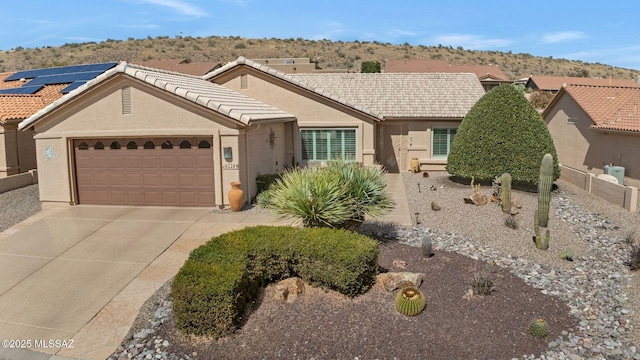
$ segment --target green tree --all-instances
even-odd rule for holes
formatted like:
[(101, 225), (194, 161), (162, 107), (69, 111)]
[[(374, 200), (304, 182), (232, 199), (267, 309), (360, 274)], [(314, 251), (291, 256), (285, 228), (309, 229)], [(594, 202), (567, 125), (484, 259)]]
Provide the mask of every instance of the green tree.
[(476, 181), (488, 181), (504, 173), (510, 173), (515, 186), (530, 188), (537, 185), (540, 163), (545, 153), (550, 153), (554, 158), (554, 180), (558, 179), (560, 174), (555, 147), (553, 141), (545, 123), (541, 116), (526, 99), (522, 93), (512, 85), (502, 85), (491, 90), (478, 101), (464, 118), (457, 131), (448, 156), (446, 169), (450, 174), (463, 179), (475, 178)]
[(380, 73), (381, 71), (381, 63), (376, 61), (365, 61), (361, 63), (361, 72), (364, 73)]

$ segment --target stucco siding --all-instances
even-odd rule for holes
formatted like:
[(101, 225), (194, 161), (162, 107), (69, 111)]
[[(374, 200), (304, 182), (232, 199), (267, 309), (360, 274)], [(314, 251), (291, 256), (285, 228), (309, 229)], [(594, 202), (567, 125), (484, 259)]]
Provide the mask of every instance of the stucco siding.
[(285, 142), (287, 141), (285, 134), (285, 123), (277, 123), (275, 124), (262, 125), (255, 128), (247, 130), (247, 154), (249, 154), (247, 161), (247, 165), (248, 169), (245, 190), (247, 191), (248, 199), (250, 199), (256, 195), (256, 176), (262, 174), (271, 174), (283, 171), (286, 164)]
[[(343, 107), (328, 100), (321, 102), (285, 87), (279, 86), (261, 78), (247, 74), (245, 79), (246, 89), (242, 84), (242, 76), (234, 77), (221, 84), (233, 90), (274, 106), (296, 116), (298, 129), (311, 128), (344, 127), (357, 129), (358, 146), (357, 151), (357, 160), (371, 166), (375, 160), (375, 132), (373, 120), (365, 120), (365, 114), (360, 118), (345, 111)], [(296, 147), (296, 161), (300, 162), (300, 146)], [(300, 140), (298, 132), (295, 136), (297, 144)]]

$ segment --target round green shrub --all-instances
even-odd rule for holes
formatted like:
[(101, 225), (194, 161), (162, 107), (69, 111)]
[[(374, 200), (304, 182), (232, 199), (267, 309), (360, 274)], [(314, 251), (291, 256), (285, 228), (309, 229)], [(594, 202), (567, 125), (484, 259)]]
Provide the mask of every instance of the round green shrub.
[(426, 300), (424, 295), (417, 287), (413, 286), (408, 286), (401, 289), (396, 296), (395, 301), (395, 306), (397, 311), (402, 314), (406, 316), (415, 316), (419, 314), (423, 311), (426, 306)]
[(512, 85), (503, 85), (495, 88), (487, 93), (473, 106), (460, 125), (453, 141), (447, 160), (446, 170), (453, 176), (469, 180), (474, 177), (476, 181), (488, 182), (503, 173), (511, 173), (513, 185), (517, 187), (533, 188), (537, 183), (541, 160), (547, 152), (554, 157), (554, 181), (559, 178), (560, 173), (555, 146), (545, 123), (541, 116), (526, 99), (521, 92)]
[(214, 238), (192, 251), (188, 259), (173, 280), (171, 294), (177, 328), (189, 334), (212, 336), (216, 338), (227, 336), (242, 326), (246, 318), (245, 314), (255, 305), (260, 293), (266, 284), (295, 276), (314, 286), (338, 291), (348, 296), (354, 297), (365, 292), (373, 285), (378, 268), (379, 244), (375, 240), (353, 232), (328, 228), (305, 228), (262, 226), (256, 226), (223, 234)]

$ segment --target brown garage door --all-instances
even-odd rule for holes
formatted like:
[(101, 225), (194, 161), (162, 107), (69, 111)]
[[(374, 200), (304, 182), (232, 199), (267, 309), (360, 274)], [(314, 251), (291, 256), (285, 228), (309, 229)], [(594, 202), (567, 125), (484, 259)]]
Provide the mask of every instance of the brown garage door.
[(74, 145), (78, 202), (82, 204), (156, 205), (179, 206), (214, 206), (213, 153), (210, 139), (188, 138), (117, 139), (75, 140)]

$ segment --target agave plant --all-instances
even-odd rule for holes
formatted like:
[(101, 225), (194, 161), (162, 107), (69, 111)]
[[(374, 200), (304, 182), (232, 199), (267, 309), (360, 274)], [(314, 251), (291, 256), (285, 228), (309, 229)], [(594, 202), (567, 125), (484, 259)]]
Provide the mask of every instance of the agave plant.
[(269, 189), (258, 197), (258, 201), (261, 206), (271, 209), (283, 217), (301, 218), (304, 226), (311, 227), (318, 226), (355, 228), (354, 224), (359, 225), (364, 219), (364, 215), (379, 216), (384, 214), (393, 208), (394, 204), (387, 194), (382, 171), (377, 169), (364, 167), (356, 163), (343, 161), (329, 162), (327, 168), (316, 168), (294, 169), (283, 174), (281, 178)]

